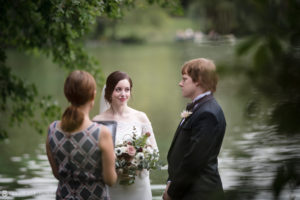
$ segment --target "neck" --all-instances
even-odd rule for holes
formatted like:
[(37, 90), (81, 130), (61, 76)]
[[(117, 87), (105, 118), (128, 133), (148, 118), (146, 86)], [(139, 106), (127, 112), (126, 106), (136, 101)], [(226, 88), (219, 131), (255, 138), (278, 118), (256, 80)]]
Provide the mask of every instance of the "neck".
[(91, 105), (90, 104), (86, 104), (86, 105), (79, 106), (78, 108), (84, 115), (84, 121), (90, 121), (89, 114), (89, 113), (91, 109)]
[(202, 94), (206, 92), (200, 88), (198, 88), (190, 98), (192, 101), (197, 97)]
[[(211, 91), (206, 91), (204, 92), (199, 94), (192, 99), (193, 102), (204, 97), (205, 96), (211, 94)], [(200, 96), (201, 95), (203, 96)], [(198, 99), (198, 97), (199, 97), (199, 98)]]
[(121, 105), (122, 106), (118, 105), (114, 105), (112, 103), (110, 109), (113, 114), (113, 115), (118, 116), (123, 116), (127, 113), (128, 109), (128, 108), (127, 104)]

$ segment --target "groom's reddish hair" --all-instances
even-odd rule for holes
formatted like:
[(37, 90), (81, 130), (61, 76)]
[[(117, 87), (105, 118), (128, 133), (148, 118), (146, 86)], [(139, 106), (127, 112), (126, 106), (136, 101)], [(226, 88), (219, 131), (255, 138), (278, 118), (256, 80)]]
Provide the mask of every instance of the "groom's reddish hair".
[(216, 90), (216, 88), (218, 81), (218, 77), (216, 71), (216, 67), (213, 61), (208, 59), (202, 58), (198, 58), (185, 62), (182, 68), (182, 72), (181, 70), (182, 75), (186, 74), (190, 76), (192, 78), (193, 82), (198, 82), (202, 88), (206, 91), (211, 91), (213, 94)]

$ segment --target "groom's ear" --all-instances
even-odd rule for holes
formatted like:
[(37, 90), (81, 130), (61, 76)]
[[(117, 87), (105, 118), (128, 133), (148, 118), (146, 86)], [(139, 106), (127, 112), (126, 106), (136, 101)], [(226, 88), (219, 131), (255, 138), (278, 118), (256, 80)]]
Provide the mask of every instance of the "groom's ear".
[(200, 85), (200, 81), (196, 81), (194, 82), (197, 87), (201, 86)]
[(97, 93), (95, 89), (92, 99), (93, 100), (94, 100), (96, 96), (96, 92)]

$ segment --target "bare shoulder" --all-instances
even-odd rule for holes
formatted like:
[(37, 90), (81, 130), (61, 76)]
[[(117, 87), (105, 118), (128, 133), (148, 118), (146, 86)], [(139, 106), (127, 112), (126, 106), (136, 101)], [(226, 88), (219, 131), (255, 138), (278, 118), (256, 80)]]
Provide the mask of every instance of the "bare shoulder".
[(106, 126), (102, 125), (101, 128), (101, 136), (102, 138), (106, 138), (110, 136), (111, 136), (110, 132), (108, 128)]
[(103, 151), (103, 148), (107, 143), (108, 145), (107, 141), (108, 142), (113, 139), (112, 138), (111, 134), (109, 130), (106, 126), (102, 125), (101, 126), (101, 132), (100, 132), (98, 144), (99, 148), (101, 148)]
[(107, 112), (108, 111), (105, 112), (95, 116), (93, 119), (93, 121), (103, 121), (108, 120), (110, 116), (109, 115)]
[(150, 122), (147, 116), (144, 112), (132, 109), (135, 116), (139, 122), (144, 123), (150, 123)]
[(103, 114), (99, 114), (101, 115), (97, 115), (93, 117), (93, 121), (100, 121), (104, 119)]

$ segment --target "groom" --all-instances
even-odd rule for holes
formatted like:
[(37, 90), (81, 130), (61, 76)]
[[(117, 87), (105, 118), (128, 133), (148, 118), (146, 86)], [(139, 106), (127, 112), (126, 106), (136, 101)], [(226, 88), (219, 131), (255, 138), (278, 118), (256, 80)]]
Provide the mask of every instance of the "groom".
[(211, 60), (200, 58), (186, 62), (182, 68), (182, 79), (179, 84), (181, 88), (183, 97), (188, 98), (194, 101), (186, 107), (188, 112), (182, 113), (183, 118), (179, 125), (175, 134), (170, 148), (168, 154), (168, 172), (169, 176), (167, 186), (163, 195), (163, 200), (208, 200), (223, 199), (224, 197), (222, 184), (218, 170), (218, 157), (225, 131), (226, 123), (223, 112), (221, 108), (213, 96), (214, 91), (215, 92), (218, 79), (215, 65)]

